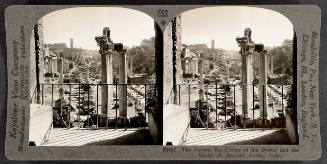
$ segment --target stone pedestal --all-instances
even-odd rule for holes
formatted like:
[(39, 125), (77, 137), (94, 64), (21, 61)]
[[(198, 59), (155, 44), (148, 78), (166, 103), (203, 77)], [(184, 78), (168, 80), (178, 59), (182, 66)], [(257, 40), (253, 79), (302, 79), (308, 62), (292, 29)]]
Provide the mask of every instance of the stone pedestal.
[(130, 122), (129, 119), (119, 117), (117, 120), (117, 128), (128, 128), (130, 126)]

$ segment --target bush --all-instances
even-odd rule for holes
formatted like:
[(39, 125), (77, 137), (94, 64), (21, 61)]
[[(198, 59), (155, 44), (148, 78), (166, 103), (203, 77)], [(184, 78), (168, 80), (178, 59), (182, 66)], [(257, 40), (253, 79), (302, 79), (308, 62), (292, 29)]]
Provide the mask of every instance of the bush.
[(134, 128), (141, 127), (145, 127), (147, 126), (146, 119), (143, 113), (138, 113), (138, 116), (134, 117), (131, 117), (130, 120), (130, 127), (136, 127)]
[(190, 124), (191, 128), (205, 128), (208, 123), (208, 128), (210, 128), (214, 127), (214, 123), (212, 122), (208, 119), (208, 115), (210, 110), (206, 110), (206, 108), (192, 108), (190, 109), (191, 115), (191, 119)]
[(68, 108), (64, 107), (63, 106), (62, 110), (59, 108), (54, 107), (53, 114), (53, 126), (56, 127), (63, 128), (67, 128), (69, 125), (70, 124), (72, 128), (72, 124), (70, 123), (69, 116), (69, 112)]

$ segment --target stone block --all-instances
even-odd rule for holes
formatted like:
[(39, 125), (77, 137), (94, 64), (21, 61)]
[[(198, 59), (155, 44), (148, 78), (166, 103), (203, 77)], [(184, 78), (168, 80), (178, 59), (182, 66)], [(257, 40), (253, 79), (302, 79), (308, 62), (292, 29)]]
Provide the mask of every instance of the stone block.
[(53, 127), (52, 123), (53, 121), (53, 116), (52, 107), (38, 104), (31, 104), (30, 107), (30, 116), (29, 135), (29, 145), (39, 146), (40, 145), (48, 140), (51, 136), (51, 131)]
[(189, 129), (190, 119), (190, 113), (188, 108), (172, 104), (169, 104), (164, 106), (163, 115), (163, 144), (166, 145), (167, 143), (171, 143), (173, 145), (178, 145), (185, 141), (186, 136)]
[(160, 143), (159, 142), (159, 138), (158, 134), (159, 136), (158, 125), (158, 117), (156, 111), (156, 109), (154, 108), (149, 108), (148, 111), (148, 126), (151, 138), (152, 138), (154, 144)]
[(298, 130), (297, 125), (297, 119), (295, 111), (297, 109), (291, 108), (286, 108), (286, 130), (290, 138), (292, 143), (295, 144), (299, 142)]

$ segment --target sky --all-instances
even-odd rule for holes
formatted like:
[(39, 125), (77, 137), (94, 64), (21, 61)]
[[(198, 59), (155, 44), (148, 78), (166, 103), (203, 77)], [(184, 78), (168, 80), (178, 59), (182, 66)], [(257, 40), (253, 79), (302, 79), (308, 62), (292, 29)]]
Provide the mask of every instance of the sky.
[(96, 43), (95, 36), (103, 35), (102, 34), (103, 27), (109, 27), (111, 31), (111, 38), (116, 43), (122, 43), (129, 47), (141, 45), (140, 44), (143, 39), (148, 39), (155, 35), (154, 26), (154, 20), (149, 16), (144, 13), (131, 9), (112, 7), (81, 7), (75, 8), (65, 9), (53, 12), (46, 15), (42, 18), (44, 30), (44, 39), (46, 44), (59, 43), (65, 43), (70, 48), (70, 38), (73, 38), (74, 42), (74, 47), (92, 50), (98, 50), (99, 48)]
[(235, 39), (238, 36), (243, 36), (245, 28), (251, 28), (252, 32), (252, 40), (256, 43), (262, 43), (266, 46), (272, 47), (276, 46), (280, 46), (285, 39), (293, 39), (293, 25), (285, 16), (274, 11), (255, 7), (228, 6), (224, 7), (208, 7), (190, 10), (182, 13), (182, 42), (185, 44), (200, 44), (204, 43), (211, 47), (211, 40), (215, 39), (215, 48), (222, 48), (228, 50), (240, 50)]

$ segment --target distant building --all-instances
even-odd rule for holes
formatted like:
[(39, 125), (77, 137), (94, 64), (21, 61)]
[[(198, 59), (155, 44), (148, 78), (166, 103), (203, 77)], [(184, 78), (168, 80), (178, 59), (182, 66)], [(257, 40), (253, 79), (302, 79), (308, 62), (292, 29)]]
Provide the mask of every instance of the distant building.
[(208, 51), (208, 47), (207, 44), (193, 44), (195, 45), (190, 45), (189, 48), (191, 51), (199, 53), (207, 52)]
[(56, 53), (51, 50), (50, 50), (48, 46), (45, 46), (44, 61), (45, 73), (50, 73), (52, 74), (57, 73), (58, 75), (58, 67), (57, 62), (58, 64), (58, 58), (56, 54)]
[(151, 37), (150, 39), (143, 39), (141, 43), (141, 46), (153, 46), (155, 42), (155, 37)]
[(70, 40), (70, 48), (74, 48), (74, 42), (72, 38)]
[(67, 45), (64, 43), (56, 43), (52, 44), (48, 44), (50, 50), (55, 52), (56, 53), (63, 52), (66, 48), (67, 50)]
[(289, 39), (285, 39), (282, 44), (284, 46), (292, 46), (293, 44), (293, 40)]
[(210, 71), (209, 67), (210, 65), (210, 60), (204, 59), (206, 58), (202, 58), (199, 60), (202, 60), (203, 64), (203, 65), (199, 65), (198, 68), (199, 74), (201, 74), (200, 70), (201, 72), (201, 67), (203, 66), (203, 74), (208, 74)]
[(191, 76), (197, 75), (199, 74), (198, 69), (199, 71), (199, 65), (198, 67), (199, 59), (199, 55), (196, 53), (190, 50), (191, 49), (187, 46), (183, 48), (181, 55), (181, 62), (183, 73), (183, 75), (193, 75)]

